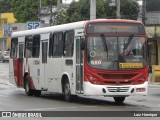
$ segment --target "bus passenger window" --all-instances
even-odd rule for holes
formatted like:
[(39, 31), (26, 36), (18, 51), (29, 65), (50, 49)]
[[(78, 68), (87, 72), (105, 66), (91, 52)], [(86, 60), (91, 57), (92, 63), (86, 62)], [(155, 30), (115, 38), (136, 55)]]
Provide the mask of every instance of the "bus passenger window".
[(32, 42), (33, 44), (32, 36), (27, 36), (25, 39), (25, 53), (24, 54), (25, 58), (31, 58), (32, 54)]
[(61, 32), (53, 34), (53, 45), (52, 50), (53, 48), (52, 52), (53, 50), (53, 57), (61, 57), (63, 52), (63, 34), (64, 33)]
[(39, 57), (40, 49), (40, 35), (35, 35), (33, 38), (32, 51), (32, 57), (34, 58), (38, 58)]
[(12, 58), (16, 58), (17, 57), (18, 43), (18, 38), (12, 38), (11, 43), (11, 50), (10, 57)]
[(49, 57), (53, 56), (53, 36), (54, 35), (50, 34), (49, 41)]
[(65, 33), (65, 37), (64, 50), (64, 56), (68, 57), (72, 57), (73, 55), (74, 41), (74, 31), (68, 31)]

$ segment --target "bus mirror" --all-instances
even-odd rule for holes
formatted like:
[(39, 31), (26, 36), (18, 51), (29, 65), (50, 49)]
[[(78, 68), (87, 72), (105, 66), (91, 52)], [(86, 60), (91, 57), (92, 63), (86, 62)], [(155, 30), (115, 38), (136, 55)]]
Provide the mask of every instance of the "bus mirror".
[(86, 46), (85, 39), (84, 38), (81, 38), (81, 50), (85, 50), (85, 44)]

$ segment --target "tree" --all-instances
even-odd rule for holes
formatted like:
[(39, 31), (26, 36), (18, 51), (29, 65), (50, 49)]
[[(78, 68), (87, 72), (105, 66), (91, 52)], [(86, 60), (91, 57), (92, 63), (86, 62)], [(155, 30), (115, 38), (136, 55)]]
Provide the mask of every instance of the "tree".
[(122, 2), (121, 7), (121, 12), (122, 18), (127, 19), (132, 19), (136, 20), (138, 16), (138, 14), (140, 10), (139, 11), (139, 6), (137, 2), (133, 0), (121, 0), (121, 4)]
[(67, 19), (66, 15), (67, 13), (66, 9), (61, 9), (63, 10), (60, 10), (56, 16), (55, 20), (56, 19), (55, 23), (56, 21), (56, 24), (63, 24), (67, 23)]
[[(39, 0), (10, 0), (11, 5), (11, 9), (14, 14), (16, 19), (17, 19), (17, 22), (23, 22), (32, 21), (36, 21), (38, 20), (39, 8), (39, 4), (40, 6)], [(56, 5), (57, 1), (55, 0), (42, 0), (42, 6)]]
[(4, 13), (12, 11), (11, 10), (11, 8), (9, 0), (0, 0), (0, 13)]
[[(90, 0), (80, 0), (78, 1), (73, 1), (70, 6), (68, 10), (66, 12), (66, 16), (63, 15), (63, 17), (66, 21), (64, 22), (74, 22), (84, 20), (86, 20), (90, 18)], [(121, 0), (121, 18), (124, 19), (132, 19), (136, 20), (138, 16), (139, 11), (139, 7), (137, 2), (134, 0)], [(96, 18), (116, 18), (116, 6), (111, 7), (110, 5), (109, 7), (109, 0), (96, 0)], [(58, 17), (57, 20), (58, 22)], [(59, 23), (60, 25), (60, 22)]]
[(11, 5), (12, 9), (11, 10), (13, 11), (14, 15), (17, 20), (17, 22), (21, 22), (34, 21), (39, 19), (37, 17), (38, 13), (38, 7), (39, 3), (38, 5), (37, 0), (36, 2), (31, 0), (18, 0), (14, 1), (16, 0), (11, 0)]

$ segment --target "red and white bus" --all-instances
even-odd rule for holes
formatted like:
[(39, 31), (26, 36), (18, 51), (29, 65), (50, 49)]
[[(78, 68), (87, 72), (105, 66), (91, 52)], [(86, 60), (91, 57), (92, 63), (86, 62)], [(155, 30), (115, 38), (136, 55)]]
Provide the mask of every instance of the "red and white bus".
[(116, 103), (122, 103), (125, 99), (125, 97), (138, 94), (145, 95), (147, 94), (148, 81), (147, 42), (144, 25), (140, 22), (131, 20), (115, 19), (96, 19), (98, 20), (83, 21), (37, 29), (15, 32), (12, 34), (11, 45), (11, 50), (9, 64), (9, 72), (10, 82), (14, 84), (18, 87), (23, 87), (27, 95), (32, 96), (30, 95), (40, 96), (42, 91), (47, 91), (51, 92), (62, 93), (67, 101), (71, 100), (74, 95), (95, 96), (106, 96), (113, 97)]

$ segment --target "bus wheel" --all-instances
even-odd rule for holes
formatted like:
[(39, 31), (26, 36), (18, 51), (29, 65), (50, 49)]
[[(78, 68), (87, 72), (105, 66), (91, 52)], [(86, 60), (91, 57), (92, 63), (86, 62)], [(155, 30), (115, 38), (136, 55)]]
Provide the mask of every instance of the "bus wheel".
[(64, 97), (66, 101), (71, 101), (71, 99), (72, 95), (71, 94), (69, 82), (68, 78), (67, 78), (64, 83)]
[(25, 78), (25, 91), (27, 96), (33, 96), (33, 90), (30, 89), (30, 86), (29, 77), (28, 74)]
[(118, 104), (122, 104), (124, 102), (125, 98), (126, 97), (114, 97), (115, 102)]
[(39, 97), (41, 95), (41, 91), (39, 90), (34, 90), (34, 96), (35, 96)]

